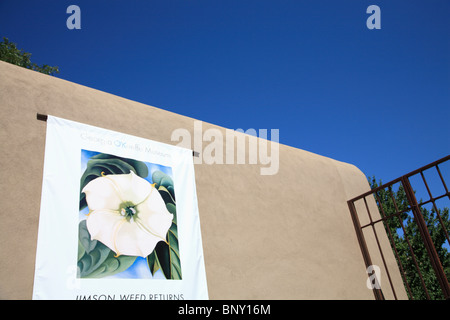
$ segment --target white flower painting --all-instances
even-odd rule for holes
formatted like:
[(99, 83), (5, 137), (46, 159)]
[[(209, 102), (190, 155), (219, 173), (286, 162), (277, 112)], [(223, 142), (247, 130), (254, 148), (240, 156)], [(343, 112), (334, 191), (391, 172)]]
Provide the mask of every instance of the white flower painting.
[(127, 278), (134, 266), (142, 271), (142, 265), (153, 277), (158, 271), (167, 279), (181, 279), (181, 264), (178, 240), (174, 187), (170, 168), (159, 165), (92, 151), (82, 150), (82, 164), (83, 170), (80, 182), (80, 212), (78, 266), (78, 276), (82, 278), (98, 278), (109, 277), (120, 274), (122, 278)]

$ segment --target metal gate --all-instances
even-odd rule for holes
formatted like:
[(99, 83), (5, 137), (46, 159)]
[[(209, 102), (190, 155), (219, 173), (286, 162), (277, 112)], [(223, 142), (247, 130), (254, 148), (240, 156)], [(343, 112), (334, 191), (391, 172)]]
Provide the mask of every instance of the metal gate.
[[(446, 182), (445, 177), (450, 181), (450, 155), (441, 159), (363, 194), (348, 201), (348, 204), (369, 278), (372, 282), (372, 289), (376, 299), (399, 298), (400, 291), (406, 292), (408, 299), (450, 299), (450, 241), (449, 237), (450, 221), (449, 215), (450, 199), (449, 186)], [(372, 256), (376, 255), (383, 271), (384, 278), (387, 277), (389, 285), (377, 283), (378, 279), (374, 274)], [(402, 282), (396, 281), (394, 275), (400, 273)], [(389, 263), (389, 257), (395, 256), (396, 264)], [(383, 241), (390, 244), (391, 252), (388, 245), (384, 245)], [(404, 289), (399, 287), (403, 281)], [(368, 238), (372, 239), (368, 244)]]

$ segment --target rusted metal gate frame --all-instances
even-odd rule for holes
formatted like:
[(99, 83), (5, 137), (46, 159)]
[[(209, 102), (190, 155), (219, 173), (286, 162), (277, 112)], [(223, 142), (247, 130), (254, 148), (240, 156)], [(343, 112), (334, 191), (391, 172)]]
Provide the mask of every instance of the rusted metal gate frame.
[[(450, 300), (450, 287), (449, 282), (445, 274), (437, 252), (430, 235), (425, 221), (420, 211), (420, 207), (428, 203), (432, 203), (441, 224), (444, 230), (447, 240), (450, 243), (449, 235), (443, 223), (435, 202), (440, 199), (446, 197), (450, 198), (450, 193), (438, 165), (450, 160), (450, 155), (418, 169), (369, 191), (348, 201), (349, 208), (359, 244), (367, 270), (373, 265), (363, 232), (363, 228), (372, 227), (375, 237), (395, 300), (397, 297), (379, 240), (375, 228), (375, 224), (397, 216), (404, 233), (405, 231), (400, 215), (403, 211), (399, 212), (391, 187), (395, 184), (399, 182), (403, 185), (409, 205), (409, 209), (413, 214), (430, 260), (445, 299)], [(381, 203), (376, 192), (388, 188), (394, 204), (397, 213), (387, 216), (383, 211), (383, 207), (379, 205), (381, 219), (373, 221), (366, 199), (366, 197), (373, 195), (378, 203)], [(423, 172), (435, 166), (445, 190), (444, 194), (434, 197), (433, 198)], [(430, 200), (424, 202), (418, 203), (409, 179), (419, 173), (426, 187)], [(355, 202), (363, 198), (370, 222), (363, 226), (361, 226), (355, 204)], [(407, 242), (420, 278), (427, 297), (430, 298), (409, 241), (406, 236)], [(380, 286), (373, 286), (373, 292), (376, 300), (384, 300), (384, 296)], [(399, 262), (399, 268), (406, 288), (412, 296), (401, 262)], [(389, 238), (393, 244), (391, 230), (386, 223)], [(399, 260), (396, 248), (394, 246), (393, 250), (398, 262)], [(373, 274), (368, 274), (369, 278)]]

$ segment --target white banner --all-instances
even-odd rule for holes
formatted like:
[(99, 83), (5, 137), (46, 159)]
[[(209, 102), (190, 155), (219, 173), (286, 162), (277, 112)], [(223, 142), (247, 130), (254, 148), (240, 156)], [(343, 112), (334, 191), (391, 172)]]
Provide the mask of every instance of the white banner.
[(208, 299), (207, 287), (197, 202), (194, 168), (191, 150), (186, 149), (54, 117), (48, 116), (43, 180), (33, 295), (33, 299), (117, 300), (125, 299), (144, 300)]

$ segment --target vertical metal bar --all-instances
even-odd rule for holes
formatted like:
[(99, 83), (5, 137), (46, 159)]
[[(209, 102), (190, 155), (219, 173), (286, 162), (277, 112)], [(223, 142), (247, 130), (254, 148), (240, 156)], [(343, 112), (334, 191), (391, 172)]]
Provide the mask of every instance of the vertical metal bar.
[(440, 224), (447, 240), (450, 245), (450, 240), (449, 235), (444, 223), (440, 214), (440, 210), (437, 207), (434, 200), (432, 200), (432, 203), (435, 210), (435, 212), (438, 218)]
[[(438, 164), (435, 165), (437, 166), (435, 166), (438, 173), (441, 181), (444, 187), (446, 193), (445, 193), (450, 200), (450, 193), (448, 189), (444, 179), (439, 168)], [(447, 240), (449, 243), (450, 246), (450, 242), (448, 232), (446, 228), (444, 226), (445, 233), (446, 231)]]
[[(399, 215), (398, 218), (406, 241), (414, 264), (418, 273), (423, 288), (428, 299), (430, 299), (430, 297), (423, 278), (415, 256), (416, 256), (413, 249), (403, 223), (403, 218), (402, 220), (401, 215)], [(395, 207), (397, 212), (399, 211), (398, 207), (392, 192), (391, 186), (389, 186), (389, 190)], [(410, 296), (414, 301), (414, 297), (409, 286), (409, 284), (407, 280), (406, 282), (407, 286)]]
[(367, 202), (366, 197), (363, 198), (365, 205), (365, 206), (369, 216), (373, 232), (375, 236), (376, 241), (382, 260), (383, 264), (385, 268), (392, 291), (395, 299), (397, 300), (397, 296), (394, 288), (390, 274), (389, 269), (385, 260), (384, 254), (375, 228), (375, 224), (372, 219), (369, 208)]
[(436, 274), (436, 276), (441, 287), (445, 299), (450, 299), (450, 286), (446, 277), (441, 263), (439, 257), (437, 253), (425, 222), (420, 211), (420, 209), (416, 199), (408, 177), (402, 177), (402, 182), (404, 186), (406, 194), (416, 221), (418, 225), (418, 228), (423, 240), (433, 268)]
[(438, 165), (436, 163), (436, 168), (442, 183), (445, 189), (446, 193), (450, 200), (450, 196), (449, 191), (445, 182), (445, 180), (444, 180)]
[[(425, 185), (434, 209), (438, 218), (439, 222), (442, 227), (445, 234), (446, 238), (450, 245), (449, 233), (448, 235), (448, 233), (444, 223), (441, 217), (440, 212), (435, 203), (435, 200), (432, 195), (430, 189), (426, 180), (424, 176), (423, 171), (421, 171), (420, 174)], [(444, 187), (446, 188), (445, 184), (444, 182)]]
[(423, 171), (421, 171), (420, 174), (423, 181), (426, 187), (428, 195), (429, 195), (431, 201), (432, 197), (433, 199), (431, 192), (424, 176)]
[[(404, 226), (403, 221), (399, 215), (399, 219), (404, 235), (406, 241), (415, 267), (418, 273), (421, 284), (427, 298), (428, 299), (430, 300), (431, 298), (427, 289), (421, 272), (413, 249), (408, 237)], [(408, 281), (407, 284), (408, 291), (412, 300), (414, 300), (414, 297), (409, 285)]]
[[(366, 244), (357, 213), (355, 205), (353, 201), (348, 201), (348, 204), (352, 219), (357, 237), (366, 267), (366, 271), (372, 264), (373, 266), (370, 256), (369, 251)], [(376, 300), (384, 300), (384, 297), (380, 289), (375, 288), (372, 290)]]
[[(408, 291), (411, 297), (412, 295), (406, 276), (400, 257), (397, 250), (391, 230), (389, 226), (389, 220), (396, 218), (392, 215), (388, 217), (383, 208), (382, 203), (377, 193), (375, 192), (374, 194), (377, 201), (380, 205), (379, 206), (380, 208), (380, 212), (383, 218), (386, 218), (385, 223), (385, 225), (388, 231), (388, 233), (392, 248), (396, 257), (396, 259), (399, 264), (400, 269), (402, 278), (407, 287)], [(396, 208), (396, 213), (399, 214), (399, 211), (396, 205), (395, 206)], [(392, 288), (392, 289), (394, 293), (394, 288)], [(391, 197), (392, 195), (392, 190), (391, 192)], [(394, 199), (394, 204), (395, 204), (395, 200)], [(400, 216), (399, 219), (401, 219)]]

